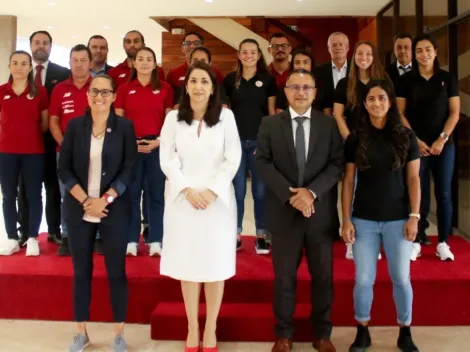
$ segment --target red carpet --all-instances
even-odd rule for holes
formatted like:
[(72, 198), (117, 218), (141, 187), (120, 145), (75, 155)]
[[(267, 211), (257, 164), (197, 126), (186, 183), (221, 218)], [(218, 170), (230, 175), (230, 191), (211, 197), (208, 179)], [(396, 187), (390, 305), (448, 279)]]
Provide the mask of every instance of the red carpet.
[[(0, 318), (15, 319), (72, 320), (72, 267), (70, 258), (60, 258), (55, 255), (57, 246), (46, 242), (46, 238), (41, 236), (41, 257), (25, 257), (24, 250), (10, 257), (0, 257)], [(412, 265), (412, 279), (414, 291), (413, 325), (470, 325), (470, 243), (459, 237), (452, 237), (449, 243), (456, 257), (456, 262), (442, 262), (434, 255), (435, 245), (423, 247), (423, 256)], [(219, 326), (221, 340), (271, 340), (273, 319), (270, 305), (273, 293), (273, 274), (270, 256), (255, 256), (252, 238), (244, 238), (244, 248), (237, 256), (237, 276), (227, 282)], [(128, 322), (137, 323), (152, 323), (152, 337), (160, 339), (185, 338), (186, 324), (179, 283), (166, 277), (160, 276), (158, 271), (159, 259), (147, 257), (148, 250), (142, 246), (142, 256), (128, 259), (129, 299)], [(333, 319), (335, 325), (354, 325), (352, 291), (354, 283), (354, 263), (344, 259), (345, 245), (337, 242), (335, 252), (335, 268), (334, 272), (335, 292)], [(387, 272), (386, 259), (379, 262), (372, 316), (374, 325), (396, 325), (396, 316), (392, 296), (392, 288)], [(111, 312), (103, 257), (95, 256), (95, 267), (91, 316), (92, 321), (111, 321)], [(310, 331), (308, 326), (309, 276), (305, 261), (299, 269), (297, 319), (299, 323), (298, 340)]]

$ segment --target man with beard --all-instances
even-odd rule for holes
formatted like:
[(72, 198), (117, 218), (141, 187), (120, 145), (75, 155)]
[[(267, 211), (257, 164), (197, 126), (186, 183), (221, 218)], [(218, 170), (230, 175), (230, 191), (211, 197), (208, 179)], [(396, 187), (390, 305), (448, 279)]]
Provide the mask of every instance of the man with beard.
[(107, 74), (113, 67), (107, 64), (108, 44), (107, 40), (103, 36), (99, 35), (93, 35), (89, 40), (87, 45), (90, 50), (92, 54), (92, 68), (90, 69), (90, 73), (93, 77)]
[(283, 89), (285, 86), (287, 78), (289, 74), (290, 61), (289, 60), (290, 54), (292, 49), (287, 37), (284, 33), (279, 32), (273, 34), (270, 39), (268, 50), (273, 58), (272, 62), (269, 66), (272, 74), (275, 78), (279, 89)]
[[(117, 88), (121, 85), (128, 82), (130, 75), (132, 66), (132, 62), (138, 50), (145, 46), (145, 40), (143, 34), (136, 30), (130, 30), (125, 36), (123, 40), (123, 47), (126, 53), (127, 57), (122, 63), (115, 67), (109, 70), (108, 74), (114, 81), (117, 87)], [(165, 74), (163, 69), (159, 65), (158, 70), (159, 80), (165, 80)]]
[(396, 88), (400, 76), (407, 72), (411, 70), (412, 56), (412, 36), (409, 34), (398, 34), (394, 40), (394, 53), (396, 57), (397, 61), (393, 63), (387, 68), (387, 72), (393, 83)]
[[(49, 131), (45, 132), (45, 174), (44, 183), (46, 195), (45, 214), (48, 227), (48, 242), (61, 243), (60, 225), (61, 211), (61, 201), (57, 175), (56, 154), (56, 148), (57, 144)], [(30, 37), (30, 48), (33, 60), (33, 73), (36, 85), (45, 87), (50, 97), (53, 89), (57, 84), (67, 79), (70, 75), (70, 71), (66, 68), (53, 63), (49, 61), (52, 44), (52, 36), (46, 31), (41, 30), (33, 33)], [(19, 181), (18, 204), (18, 221), (20, 225), (19, 230), (21, 236), (20, 245), (26, 242), (28, 238), (27, 232), (29, 219), (28, 206), (22, 178), (21, 176)]]

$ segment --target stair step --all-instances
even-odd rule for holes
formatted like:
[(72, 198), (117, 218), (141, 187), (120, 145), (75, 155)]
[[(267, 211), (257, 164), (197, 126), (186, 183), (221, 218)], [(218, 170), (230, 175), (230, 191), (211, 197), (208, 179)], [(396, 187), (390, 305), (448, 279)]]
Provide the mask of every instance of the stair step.
[[(273, 314), (272, 304), (263, 303), (224, 303), (221, 307), (217, 324), (217, 336), (219, 341), (244, 341), (269, 342), (274, 341), (275, 337), (274, 332), (275, 318)], [(151, 314), (151, 338), (155, 340), (186, 340), (187, 334), (187, 321), (184, 303), (164, 302), (160, 302)], [(298, 304), (294, 318), (294, 322), (296, 329), (294, 340), (301, 342), (309, 342), (312, 338), (309, 318), (310, 312), (310, 304)], [(204, 325), (206, 309), (205, 304), (200, 304), (199, 309), (199, 323), (202, 331)]]

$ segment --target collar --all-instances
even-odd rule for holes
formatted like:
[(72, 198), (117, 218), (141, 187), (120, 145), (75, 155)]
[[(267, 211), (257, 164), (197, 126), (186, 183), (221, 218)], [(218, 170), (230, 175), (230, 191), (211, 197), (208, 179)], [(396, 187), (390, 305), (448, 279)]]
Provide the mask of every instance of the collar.
[[(397, 68), (400, 68), (402, 66), (397, 59), (396, 64)], [(412, 67), (411, 61), (408, 65), (402, 67), (406, 68), (411, 67)]]
[(272, 62), (271, 62), (268, 67), (272, 73), (276, 74), (280, 76), (284, 75), (289, 73), (289, 69), (285, 71), (282, 72), (282, 73), (276, 70)]
[(126, 68), (130, 69), (131, 68), (128, 64), (127, 59), (127, 57), (123, 62), (118, 65), (120, 67)]
[[(72, 86), (78, 89), (74, 83), (73, 78), (71, 75), (70, 78), (64, 81), (68, 86)], [(84, 86), (81, 88), (79, 89), (83, 89), (85, 87), (89, 86), (93, 78), (90, 74), (89, 77)]]
[(341, 71), (347, 69), (348, 62), (346, 59), (345, 63), (341, 69), (338, 69), (338, 68), (332, 60), (331, 62), (332, 66), (332, 70), (334, 68), (339, 71)]
[[(11, 94), (16, 95), (16, 94), (13, 89), (12, 85), (12, 81), (10, 79), (7, 83), (6, 87), (6, 91)], [(28, 94), (29, 94), (30, 90), (30, 88), (29, 84), (27, 84), (25, 90), (21, 93), (20, 97), (21, 96)]]
[[(40, 65), (44, 66), (42, 67), (47, 70), (48, 66), (50, 61), (48, 60)], [(37, 63), (33, 60), (33, 69), (37, 69), (36, 68), (39, 64)]]
[(104, 72), (106, 68), (106, 63), (105, 63), (98, 69), (99, 70), (95, 72), (95, 71), (92, 70), (94, 69), (90, 69), (90, 72), (96, 74), (101, 73), (99, 72)]
[(289, 106), (289, 110), (290, 116), (292, 120), (299, 116), (303, 116), (307, 118), (308, 119), (310, 119), (311, 115), (311, 112), (312, 108), (310, 107), (303, 115), (299, 115), (293, 108)]
[(145, 85), (144, 87), (138, 79), (139, 78), (135, 78), (135, 79), (131, 81), (128, 83), (131, 88), (135, 88), (139, 87), (146, 88), (150, 88), (151, 90), (152, 85), (150, 81), (146, 86)]

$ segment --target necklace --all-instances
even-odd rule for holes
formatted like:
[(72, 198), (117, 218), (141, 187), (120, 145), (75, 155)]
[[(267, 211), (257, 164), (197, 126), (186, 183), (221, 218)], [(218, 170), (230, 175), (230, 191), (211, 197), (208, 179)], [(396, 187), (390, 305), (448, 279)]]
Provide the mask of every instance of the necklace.
[(92, 131), (92, 135), (95, 139), (99, 139), (103, 137), (104, 135), (105, 130), (106, 132), (106, 128), (100, 132), (96, 134), (95, 135)]

